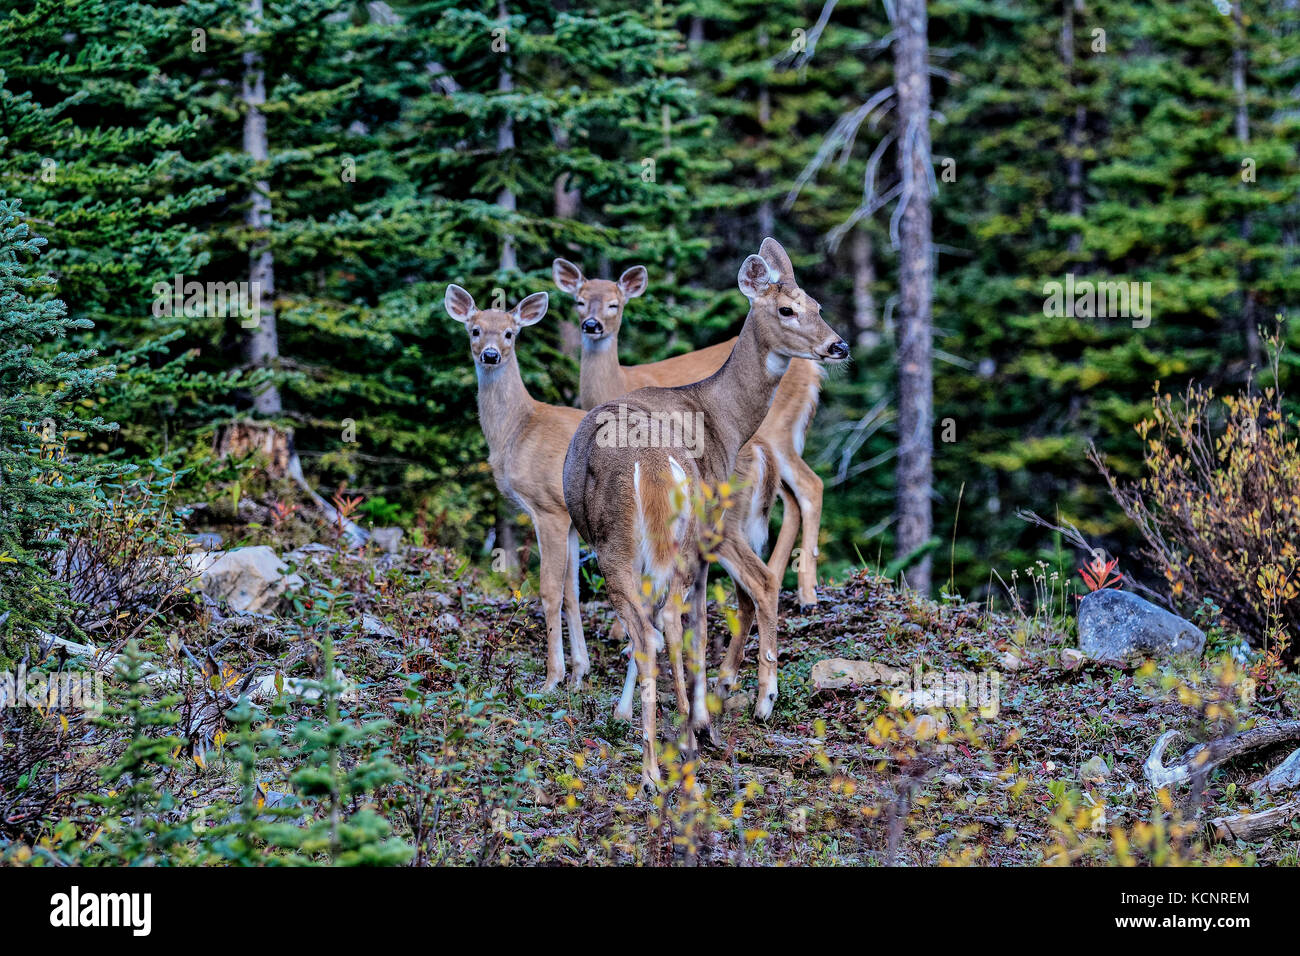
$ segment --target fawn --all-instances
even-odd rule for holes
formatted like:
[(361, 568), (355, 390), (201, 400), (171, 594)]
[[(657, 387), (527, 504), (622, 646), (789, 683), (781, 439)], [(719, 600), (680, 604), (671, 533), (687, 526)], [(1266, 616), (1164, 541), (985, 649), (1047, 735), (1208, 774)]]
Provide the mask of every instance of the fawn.
[[(805, 609), (817, 605), (816, 570), (824, 482), (802, 459), (806, 434), (818, 406), (822, 366), (803, 359), (792, 359), (760, 427), (737, 457), (736, 470), (741, 485), (736, 506), (727, 518), (734, 532), (743, 534), (760, 554), (767, 543), (769, 514), (779, 493), (784, 505), (784, 518), (767, 565), (780, 581), (789, 562), (797, 535), (802, 530), (801, 551), (796, 565), (799, 603)], [(553, 261), (553, 279), (558, 288), (575, 298), (582, 335), (580, 375), (580, 405), (588, 410), (643, 386), (675, 387), (703, 380), (718, 371), (731, 353), (737, 338), (658, 362), (633, 366), (619, 365), (618, 336), (627, 302), (643, 294), (649, 282), (646, 268), (638, 265), (625, 270), (617, 281), (585, 278), (580, 267), (561, 257)], [(742, 609), (741, 628), (747, 633), (752, 620)]]
[[(841, 361), (849, 357), (848, 345), (820, 318), (820, 305), (796, 285), (788, 256), (771, 237), (741, 265), (737, 283), (750, 302), (749, 312), (733, 349), (718, 371), (704, 380), (674, 388), (646, 387), (589, 411), (577, 429), (564, 462), (564, 498), (577, 531), (595, 548), (611, 601), (633, 644), (640, 681), (643, 752), (642, 785), (651, 789), (660, 778), (655, 746), (656, 672), (655, 630), (642, 597), (645, 577), (652, 606), (662, 608), (669, 600), (687, 607), (691, 625), (690, 692), (677, 688), (687, 753), (695, 753), (697, 732), (712, 732), (707, 706), (704, 648), (706, 556), (700, 552), (703, 524), (696, 507), (704, 488), (717, 489), (734, 471), (738, 453), (758, 429), (792, 360)], [(779, 582), (742, 536), (723, 534), (715, 554), (757, 615), (760, 649), (757, 718), (767, 719), (777, 698), (776, 606)], [(630, 411), (646, 421), (699, 421), (703, 440), (689, 449), (641, 440), (611, 441), (610, 424), (615, 416), (627, 417)], [(742, 633), (732, 639), (718, 679), (724, 694), (734, 685), (746, 635)], [(682, 619), (676, 611), (662, 615), (662, 624), (676, 672), (681, 673)]]
[(447, 286), (444, 303), (449, 316), (466, 326), (478, 381), (478, 410), (481, 427), (489, 448), (489, 462), (499, 491), (531, 517), (540, 550), (540, 593), (547, 634), (546, 677), (543, 690), (554, 689), (565, 677), (561, 627), (561, 609), (567, 622), (575, 688), (580, 685), (590, 666), (578, 605), (578, 535), (571, 522), (563, 498), (562, 472), (565, 453), (583, 415), (580, 410), (534, 401), (522, 381), (514, 349), (520, 328), (538, 323), (546, 314), (549, 300), (546, 292), (531, 293), (511, 310), (477, 309), (470, 293), (455, 284)]

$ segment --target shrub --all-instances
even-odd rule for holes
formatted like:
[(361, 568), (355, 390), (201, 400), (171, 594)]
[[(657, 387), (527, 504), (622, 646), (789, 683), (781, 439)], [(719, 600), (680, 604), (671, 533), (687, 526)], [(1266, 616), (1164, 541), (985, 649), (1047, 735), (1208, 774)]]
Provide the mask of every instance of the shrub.
[[(1287, 418), (1278, 386), (1255, 389), (1253, 378), (1239, 395), (1216, 398), (1212, 389), (1191, 385), (1178, 400), (1156, 388), (1151, 415), (1136, 427), (1145, 444), (1144, 474), (1136, 483), (1121, 486), (1094, 447), (1090, 453), (1117, 501), (1146, 541), (1145, 553), (1164, 580), (1172, 603), (1186, 607), (1201, 604), (1207, 599), (1221, 607), (1229, 623), (1276, 655), (1286, 646), (1300, 621), (1300, 553), (1294, 544), (1300, 537), (1300, 459), (1294, 422)], [(1276, 333), (1269, 339), (1272, 379), (1277, 383), (1281, 343)]]

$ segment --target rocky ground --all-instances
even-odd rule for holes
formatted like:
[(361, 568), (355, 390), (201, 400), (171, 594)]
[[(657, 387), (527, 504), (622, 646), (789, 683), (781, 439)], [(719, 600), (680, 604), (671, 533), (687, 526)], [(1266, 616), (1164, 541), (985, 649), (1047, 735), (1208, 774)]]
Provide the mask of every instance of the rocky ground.
[[(333, 635), (347, 719), (388, 719), (385, 749), (408, 777), (377, 801), (396, 833), (418, 846), (416, 862), (796, 864), (1015, 865), (1062, 863), (1245, 861), (1297, 864), (1296, 827), (1252, 842), (1208, 840), (1205, 821), (1282, 801), (1245, 790), (1296, 745), (1255, 750), (1217, 770), (1205, 787), (1176, 786), (1157, 795), (1143, 774), (1143, 763), (1159, 735), (1174, 728), (1196, 741), (1294, 714), (1298, 696), (1289, 677), (1250, 696), (1247, 676), (1218, 648), (1201, 658), (1121, 668), (1086, 659), (1066, 625), (958, 601), (931, 603), (867, 573), (821, 589), (821, 604), (804, 614), (783, 594), (780, 633), (780, 698), (769, 723), (751, 716), (756, 638), (750, 638), (742, 686), (714, 718), (726, 746), (705, 751), (698, 767), (683, 764), (673, 745), (675, 712), (667, 674), (660, 670), (665, 786), (654, 799), (637, 792), (641, 755), (638, 730), (610, 716), (626, 669), (605, 603), (595, 599), (583, 608), (593, 668), (585, 687), (541, 694), (543, 625), (535, 597), (482, 581), (462, 556), (423, 548), (383, 554), (317, 545), (291, 552), (258, 551), (247, 563), (276, 582), (268, 588), (230, 574), (202, 578), (193, 598), (147, 629), (162, 673), (203, 669), (208, 688), (185, 687), (182, 725), (199, 755), (183, 791), (214, 800), (230, 789), (232, 769), (220, 753), (224, 725), (219, 696), (246, 689), (302, 718), (318, 706), (298, 682), (320, 676), (319, 636), (325, 628)], [(717, 602), (710, 602), (711, 638), (721, 643), (729, 625)], [(229, 560), (196, 551), (185, 560), (192, 570), (226, 566)], [(287, 768), (262, 780), (270, 800), (287, 788)]]
[[(526, 595), (489, 596), (445, 555), (414, 551), (373, 561), (295, 554), (295, 570), (309, 580), (332, 576), (348, 590), (355, 627), (339, 643), (339, 662), (357, 690), (357, 711), (383, 713), (418, 672), (426, 686), (460, 687), (471, 699), (490, 694), (494, 705), (485, 746), (509, 764), (519, 792), (510, 800), (479, 794), (492, 813), (468, 814), (442, 835), (462, 856), (559, 863), (607, 862), (992, 864), (1249, 859), (1296, 863), (1294, 833), (1251, 844), (1202, 843), (1202, 821), (1251, 808), (1244, 789), (1286, 750), (1255, 753), (1218, 772), (1199, 795), (1177, 786), (1166, 801), (1154, 795), (1141, 767), (1156, 738), (1178, 728), (1193, 739), (1288, 715), (1284, 696), (1242, 700), (1245, 675), (1220, 659), (1121, 670), (1085, 659), (1062, 628), (960, 602), (932, 603), (866, 574), (824, 589), (816, 610), (802, 614), (786, 594), (782, 601), (779, 703), (771, 722), (757, 723), (750, 712), (757, 638), (750, 638), (743, 691), (726, 702), (716, 720), (727, 746), (705, 752), (699, 768), (683, 767), (672, 745), (675, 713), (667, 675), (661, 671), (660, 702), (668, 782), (657, 800), (636, 793), (641, 756), (637, 729), (610, 717), (625, 670), (620, 648), (609, 642), (609, 610), (597, 600), (584, 609), (593, 670), (585, 687), (540, 695), (544, 630), (536, 602)], [(711, 601), (710, 622), (715, 643), (724, 639), (728, 622)], [(962, 692), (952, 681), (963, 674), (977, 679)], [(948, 675), (948, 690), (934, 686), (935, 674)]]

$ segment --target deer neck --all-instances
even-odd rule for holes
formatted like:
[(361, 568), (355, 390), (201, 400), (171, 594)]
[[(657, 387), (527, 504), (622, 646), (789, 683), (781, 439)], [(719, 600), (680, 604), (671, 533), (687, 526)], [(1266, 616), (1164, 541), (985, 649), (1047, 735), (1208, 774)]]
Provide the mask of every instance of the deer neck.
[(492, 458), (507, 452), (520, 429), (524, 426), (535, 403), (523, 383), (515, 355), (512, 353), (505, 362), (492, 368), (475, 362), (478, 381), (478, 407), (480, 422)]
[(626, 378), (618, 359), (618, 338), (616, 333), (594, 342), (583, 335), (580, 365), (580, 405), (585, 410), (589, 410), (604, 402), (621, 396), (627, 392)]
[(740, 448), (751, 439), (767, 415), (779, 384), (788, 367), (790, 358), (774, 353), (764, 340), (752, 309), (727, 360), (715, 374), (693, 386), (713, 422), (711, 431), (724, 446), (729, 470), (733, 466)]

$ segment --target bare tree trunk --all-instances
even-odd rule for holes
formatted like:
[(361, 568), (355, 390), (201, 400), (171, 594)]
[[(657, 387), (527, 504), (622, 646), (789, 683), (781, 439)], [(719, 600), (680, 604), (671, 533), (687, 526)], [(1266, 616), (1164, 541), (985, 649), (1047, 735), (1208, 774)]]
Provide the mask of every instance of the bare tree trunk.
[[(278, 338), (274, 308), (274, 262), (269, 240), (272, 218), (269, 181), (256, 180), (250, 193), (245, 223), (257, 235), (249, 249), (251, 294), (259, 298), (252, 304), (258, 323), (246, 332), (244, 343), (245, 362), (252, 368), (272, 368), (279, 359)], [(262, 108), (267, 100), (262, 56), (254, 50), (243, 54), (242, 98), (245, 105), (244, 150), (255, 163), (265, 163), (268, 158), (267, 125)], [(268, 382), (253, 394), (253, 409), (259, 416), (269, 417), (278, 415), (283, 411), (278, 386)], [(263, 13), (263, 0), (249, 0), (249, 10), (244, 29), (251, 35), (258, 32), (258, 21)]]
[[(758, 148), (760, 155), (766, 152), (768, 146), (767, 139), (767, 128), (771, 121), (771, 92), (766, 82), (761, 82), (758, 87), (757, 102), (757, 118), (760, 129)], [(773, 235), (775, 218), (772, 199), (764, 194), (759, 202), (757, 213), (758, 235), (756, 242)], [(760, 26), (757, 39), (761, 61), (766, 60), (769, 41), (766, 30)], [(760, 168), (757, 172), (757, 183), (760, 193), (765, 193), (771, 184), (771, 175), (766, 169)]]
[[(1232, 82), (1236, 103), (1234, 122), (1235, 134), (1244, 151), (1249, 143), (1249, 124), (1247, 90), (1247, 53), (1245, 33), (1240, 0), (1233, 0), (1231, 11), (1234, 28), (1234, 40), (1232, 62)], [(1241, 300), (1241, 310), (1247, 362), (1256, 369), (1263, 365), (1263, 352), (1258, 327), (1253, 294), (1249, 286), (1253, 278), (1253, 271), (1244, 264), (1239, 269), (1239, 281), (1242, 287)], [(1240, 223), (1240, 234), (1244, 243), (1248, 243), (1252, 234), (1252, 222), (1249, 213), (1243, 213)]]
[(876, 303), (872, 287), (876, 279), (872, 258), (873, 254), (871, 237), (865, 228), (861, 226), (854, 231), (850, 245), (850, 252), (852, 268), (853, 322), (856, 345), (869, 348), (877, 346), (881, 340)]
[[(1082, 146), (1083, 134), (1086, 123), (1086, 109), (1081, 105), (1077, 105), (1068, 130), (1067, 177), (1068, 201), (1068, 211), (1071, 216), (1081, 217), (1084, 212)], [(1073, 87), (1075, 80), (1075, 13), (1083, 14), (1084, 9), (1083, 0), (1063, 0), (1063, 18), (1061, 50), (1067, 82)], [(1076, 231), (1071, 234), (1068, 247), (1071, 252), (1078, 252), (1082, 246), (1082, 232)]]
[[(572, 179), (568, 173), (562, 173), (554, 182), (554, 216), (558, 219), (576, 219), (581, 204), (581, 193), (579, 189), (570, 185)], [(566, 310), (559, 322), (560, 340), (560, 349), (562, 354), (577, 361), (581, 350), (581, 335), (577, 324)], [(561, 151), (567, 150), (569, 143), (568, 131), (558, 127), (554, 134), (555, 146)], [(575, 396), (566, 396), (570, 401)]]
[[(933, 447), (932, 340), (931, 317), (932, 293), (932, 246), (930, 192), (930, 91), (928, 75), (928, 18), (925, 0), (898, 0), (896, 7), (895, 65), (900, 131), (898, 168), (904, 187), (900, 202), (904, 204), (899, 229), (899, 321), (897, 355), (899, 383), (899, 443), (896, 476), (897, 557), (904, 558), (927, 544), (931, 536), (932, 451)], [(906, 575), (910, 585), (922, 593), (930, 591), (930, 561), (928, 554), (913, 565)]]
[[(507, 115), (500, 122), (497, 133), (497, 154), (501, 155), (514, 149), (516, 145), (513, 126), (513, 118)], [(499, 266), (501, 272), (514, 271), (517, 267), (516, 251), (513, 236), (507, 232), (501, 239)], [(498, 87), (499, 92), (512, 92), (514, 88), (508, 53), (499, 72)], [(510, 212), (514, 212), (517, 208), (516, 196), (512, 190), (504, 186), (497, 195), (497, 205)], [(504, 23), (508, 14), (504, 0), (498, 4), (498, 15)]]

